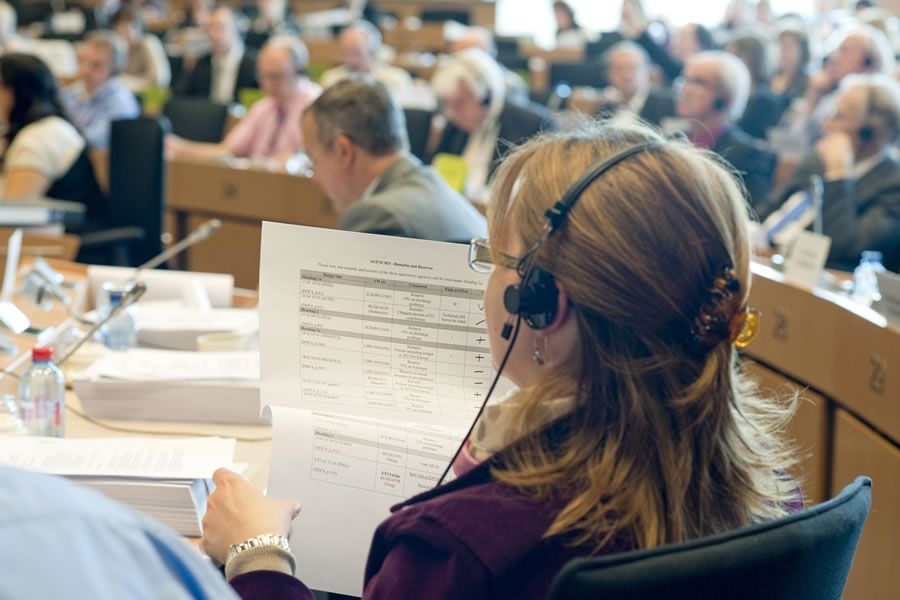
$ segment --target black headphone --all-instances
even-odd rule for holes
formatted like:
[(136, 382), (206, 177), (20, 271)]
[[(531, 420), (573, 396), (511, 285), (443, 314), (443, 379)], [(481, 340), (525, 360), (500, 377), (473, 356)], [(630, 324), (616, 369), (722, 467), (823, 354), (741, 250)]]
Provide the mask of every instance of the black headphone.
[[(875, 108), (874, 87), (867, 83), (867, 95), (865, 117), (868, 122)], [(867, 143), (873, 140), (875, 133), (874, 128), (870, 125), (867, 124), (860, 127), (857, 133), (859, 140), (863, 143)]]
[(558, 306), (558, 289), (555, 284), (553, 275), (535, 265), (536, 257), (545, 241), (564, 224), (572, 208), (589, 185), (615, 166), (633, 156), (658, 147), (664, 144), (664, 140), (654, 140), (629, 147), (600, 162), (572, 186), (554, 206), (545, 212), (547, 222), (539, 239), (526, 253), (519, 264), (518, 270), (521, 277), (521, 282), (507, 287), (503, 295), (504, 306), (510, 317), (501, 334), (504, 339), (509, 339), (512, 332), (513, 317), (520, 316), (531, 329), (543, 329), (550, 325), (556, 317)]
[(714, 100), (712, 105), (713, 109), (717, 112), (721, 112), (725, 110), (728, 106), (728, 102), (724, 96), (718, 95)]

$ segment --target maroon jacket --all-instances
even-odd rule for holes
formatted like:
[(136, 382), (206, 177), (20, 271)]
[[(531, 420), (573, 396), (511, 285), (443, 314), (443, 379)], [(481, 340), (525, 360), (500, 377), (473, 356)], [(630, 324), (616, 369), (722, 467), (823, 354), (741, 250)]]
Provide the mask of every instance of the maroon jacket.
[[(422, 494), (392, 508), (393, 514), (377, 528), (369, 554), (365, 575), (364, 599), (371, 600), (408, 598), (451, 599), (483, 598), (528, 600), (545, 598), (554, 577), (564, 564), (573, 558), (590, 554), (589, 547), (572, 548), (561, 538), (543, 539), (543, 535), (565, 502), (561, 497), (539, 502), (515, 489), (491, 479), (489, 463), (484, 463), (449, 484)], [(244, 600), (270, 599), (312, 600), (312, 594), (299, 580), (277, 572), (259, 571), (235, 577), (230, 583)], [(631, 549), (610, 546), (609, 552)]]

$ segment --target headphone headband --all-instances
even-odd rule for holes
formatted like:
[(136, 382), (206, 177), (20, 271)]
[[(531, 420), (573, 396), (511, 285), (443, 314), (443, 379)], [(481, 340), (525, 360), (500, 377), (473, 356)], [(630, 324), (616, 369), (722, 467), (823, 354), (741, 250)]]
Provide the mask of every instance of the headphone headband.
[[(540, 237), (526, 253), (520, 271), (522, 280), (519, 284), (508, 286), (504, 293), (504, 306), (509, 314), (520, 316), (532, 329), (541, 329), (551, 325), (558, 309), (557, 302), (558, 291), (551, 273), (545, 271), (535, 264), (536, 257), (543, 243), (563, 225), (573, 207), (587, 188), (602, 175), (617, 165), (633, 156), (664, 145), (664, 140), (655, 140), (632, 146), (618, 152), (597, 164), (568, 189), (561, 199), (545, 212), (547, 223)], [(505, 325), (501, 335), (508, 340), (512, 332), (512, 325), (511, 321)]]

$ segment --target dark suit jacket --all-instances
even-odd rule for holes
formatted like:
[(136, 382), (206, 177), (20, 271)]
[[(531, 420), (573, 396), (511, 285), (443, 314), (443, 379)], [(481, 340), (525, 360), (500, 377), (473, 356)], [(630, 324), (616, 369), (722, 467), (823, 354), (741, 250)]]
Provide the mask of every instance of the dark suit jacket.
[(743, 115), (738, 122), (738, 128), (757, 139), (765, 139), (767, 130), (777, 124), (786, 106), (783, 100), (774, 94), (766, 87), (761, 86), (753, 92), (749, 99)]
[[(885, 266), (890, 270), (900, 273), (900, 162), (888, 157), (857, 181), (849, 180), (825, 181), (823, 189), (823, 233), (832, 238), (828, 262), (830, 267), (851, 270), (859, 261), (862, 250), (876, 250), (882, 252)], [(783, 192), (762, 207), (761, 218), (768, 215), (782, 205), (792, 194), (809, 186), (811, 176), (815, 174), (824, 177), (824, 166), (816, 153), (812, 153), (800, 164)]]
[(646, 30), (639, 37), (633, 40), (645, 50), (653, 63), (659, 66), (662, 71), (669, 81), (673, 81), (680, 76), (683, 70), (684, 64), (678, 59), (666, 48), (658, 44)]
[[(539, 105), (532, 103), (522, 105), (506, 102), (498, 118), (500, 128), (488, 175), (492, 175), (503, 156), (512, 148), (521, 144), (541, 131), (556, 129), (556, 125), (550, 112)], [(444, 129), (437, 147), (429, 156), (429, 163), (437, 154), (444, 153), (461, 156), (465, 149), (469, 135), (449, 122)]]
[(401, 158), (385, 172), (371, 194), (353, 204), (341, 217), (339, 228), (345, 230), (439, 241), (463, 242), (486, 234), (485, 220), (470, 202), (449, 187), (435, 170), (422, 164), (418, 159), (410, 156)]
[[(177, 94), (186, 96), (208, 98), (210, 93), (212, 81), (212, 54), (206, 54), (197, 61), (193, 69), (185, 74), (177, 90)], [(232, 98), (237, 103), (239, 90), (243, 88), (260, 88), (256, 78), (256, 52), (250, 48), (246, 48), (239, 64)]]
[(720, 136), (712, 150), (726, 159), (740, 174), (746, 187), (750, 202), (755, 210), (759, 211), (759, 205), (765, 201), (771, 192), (777, 159), (776, 155), (768, 150), (757, 140), (748, 135), (733, 125)]

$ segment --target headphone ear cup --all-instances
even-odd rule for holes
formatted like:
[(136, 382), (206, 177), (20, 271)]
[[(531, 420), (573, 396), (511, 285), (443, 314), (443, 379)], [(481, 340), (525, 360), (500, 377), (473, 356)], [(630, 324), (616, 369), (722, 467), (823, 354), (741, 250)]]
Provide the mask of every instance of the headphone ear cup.
[(727, 107), (727, 103), (724, 97), (718, 95), (713, 102), (713, 106), (714, 110), (718, 112), (722, 112)]
[(858, 136), (860, 140), (865, 143), (869, 142), (873, 139), (874, 135), (874, 129), (870, 126), (862, 126), (858, 131)]
[(548, 327), (555, 318), (558, 306), (558, 290), (552, 275), (539, 268), (535, 267), (524, 281), (519, 284), (508, 286), (504, 292), (504, 306), (508, 313), (521, 316), (528, 326), (534, 329), (542, 329)]

